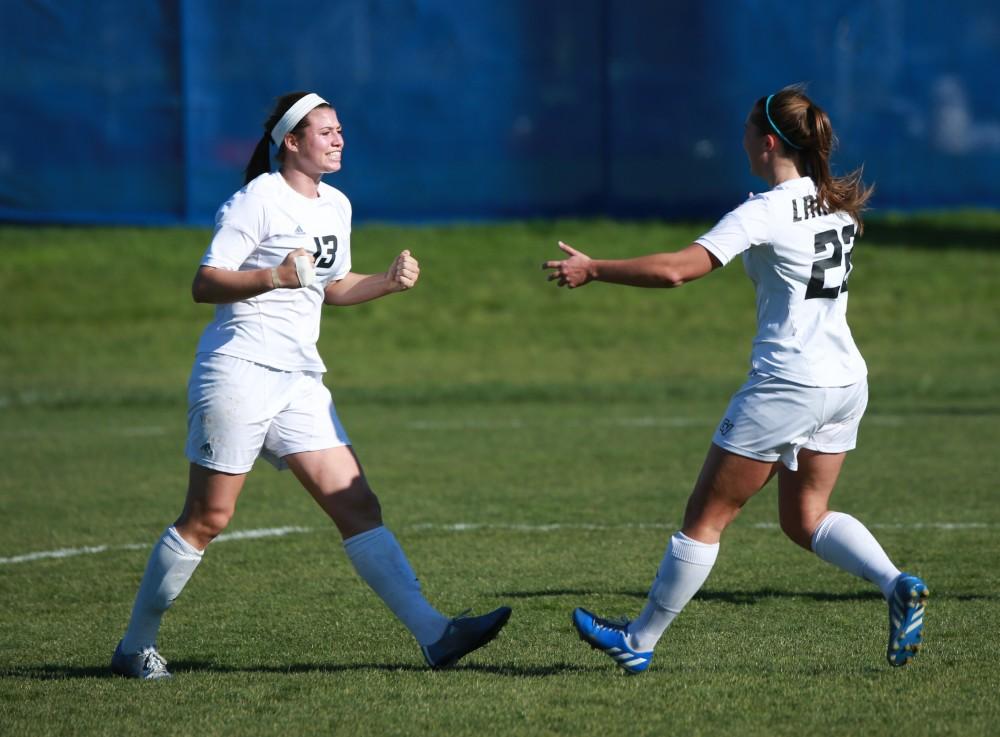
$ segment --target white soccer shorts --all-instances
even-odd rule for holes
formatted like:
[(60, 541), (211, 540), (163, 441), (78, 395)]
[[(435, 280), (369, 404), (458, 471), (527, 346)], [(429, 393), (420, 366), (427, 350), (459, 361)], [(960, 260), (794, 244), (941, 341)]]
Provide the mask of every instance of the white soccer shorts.
[(866, 379), (844, 387), (808, 387), (766, 374), (754, 373), (733, 397), (713, 438), (715, 444), (738, 455), (769, 462), (780, 461), (793, 472), (798, 469), (797, 454), (801, 448), (827, 453), (844, 452), (855, 448), (859, 424), (868, 402), (868, 388)]
[(214, 353), (197, 354), (188, 387), (188, 435), (185, 453), (190, 462), (212, 469), (229, 473), (247, 473), (260, 455), (280, 470), (288, 467), (282, 459), (289, 454), (350, 445), (350, 441), (337, 415), (331, 394), (324, 384), (320, 373), (281, 371), (238, 358)]

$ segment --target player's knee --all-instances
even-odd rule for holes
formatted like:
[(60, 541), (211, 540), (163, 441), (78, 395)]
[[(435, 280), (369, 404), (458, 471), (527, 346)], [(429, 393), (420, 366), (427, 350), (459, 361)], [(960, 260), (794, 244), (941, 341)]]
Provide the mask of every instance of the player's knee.
[(699, 494), (697, 490), (689, 499), (685, 511), (683, 522), (684, 529), (697, 529), (712, 530), (720, 535), (736, 518), (742, 509), (743, 505), (723, 497), (709, 494)]
[(381, 507), (378, 499), (363, 477), (357, 477), (346, 487), (324, 494), (323, 506), (334, 521), (343, 529), (351, 529), (366, 528), (374, 525), (381, 524)]
[(344, 501), (349, 512), (354, 516), (370, 520), (381, 521), (381, 507), (378, 498), (363, 479), (360, 479), (347, 490)]
[(192, 539), (197, 547), (203, 549), (213, 540), (226, 529), (233, 515), (233, 510), (219, 508), (215, 509), (200, 510), (196, 513), (185, 515), (175, 525), (185, 538)]
[(232, 517), (232, 511), (227, 509), (218, 509), (209, 511), (202, 520), (202, 526), (205, 534), (210, 535), (213, 539), (224, 531), (228, 525)]
[(779, 518), (781, 530), (791, 540), (807, 550), (811, 550), (811, 539), (815, 526), (810, 516), (806, 515), (800, 510), (781, 514)]

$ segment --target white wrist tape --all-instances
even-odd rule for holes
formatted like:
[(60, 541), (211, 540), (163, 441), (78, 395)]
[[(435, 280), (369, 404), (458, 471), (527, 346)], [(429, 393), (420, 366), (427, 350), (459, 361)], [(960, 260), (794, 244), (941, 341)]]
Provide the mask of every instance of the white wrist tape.
[(296, 272), (299, 281), (300, 287), (307, 287), (313, 284), (316, 278), (316, 271), (310, 263), (308, 256), (297, 256), (294, 260)]

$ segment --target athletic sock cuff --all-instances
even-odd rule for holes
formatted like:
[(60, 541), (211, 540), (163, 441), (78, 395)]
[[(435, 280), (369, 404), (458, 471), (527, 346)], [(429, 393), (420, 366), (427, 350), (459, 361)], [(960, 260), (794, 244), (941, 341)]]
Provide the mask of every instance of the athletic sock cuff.
[(712, 566), (716, 561), (720, 547), (719, 543), (711, 544), (703, 543), (687, 536), (679, 531), (670, 538), (669, 552), (671, 557), (689, 563), (702, 566)]
[(353, 536), (344, 540), (343, 544), (345, 551), (349, 554), (358, 553), (379, 540), (386, 534), (391, 535), (391, 532), (384, 526), (380, 526)]
[(830, 532), (832, 527), (839, 522), (846, 519), (853, 519), (851, 516), (844, 513), (834, 511), (830, 511), (821, 521), (814, 532), (810, 541), (811, 548), (813, 552), (819, 555), (819, 549)]
[(165, 531), (161, 539), (169, 548), (182, 557), (201, 559), (205, 552), (196, 548), (183, 538), (174, 526), (169, 526)]

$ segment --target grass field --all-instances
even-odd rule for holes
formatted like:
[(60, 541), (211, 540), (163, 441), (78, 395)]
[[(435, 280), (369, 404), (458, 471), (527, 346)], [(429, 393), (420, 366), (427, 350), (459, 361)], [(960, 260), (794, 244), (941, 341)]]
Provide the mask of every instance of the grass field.
[[(326, 314), (321, 345), (342, 418), (393, 527), (436, 606), (449, 613), (511, 604), (515, 615), (498, 640), (448, 672), (428, 672), (412, 639), (355, 576), (330, 525), (292, 478), (261, 463), (250, 477), (230, 533), (287, 528), (284, 535), (218, 541), (165, 621), (159, 644), (177, 677), (152, 685), (111, 677), (106, 666), (126, 621), (150, 545), (180, 510), (184, 489), (185, 384), (194, 346), (212, 308), (191, 304), (188, 286), (208, 236), (204, 230), (0, 228), (0, 288), (5, 314), (0, 334), (0, 434), (5, 452), (0, 481), (0, 735), (136, 734), (761, 735), (997, 734), (1000, 719), (1000, 518), (998, 432), (1000, 408), (1000, 216), (976, 213), (874, 220), (854, 256), (850, 310), (855, 336), (870, 365), (871, 401), (857, 450), (850, 454), (834, 503), (869, 524), (899, 566), (923, 575), (932, 590), (923, 651), (912, 667), (891, 670), (884, 661), (886, 609), (874, 587), (831, 568), (789, 543), (777, 529), (774, 490), (764, 489), (728, 532), (709, 582), (661, 641), (651, 671), (628, 678), (576, 639), (568, 620), (580, 604), (610, 615), (637, 614), (726, 402), (745, 374), (755, 315), (752, 290), (738, 263), (672, 293), (595, 285), (570, 293), (547, 284), (539, 267), (560, 238), (599, 255), (627, 255), (686, 244), (705, 226), (575, 221), (416, 228), (368, 225), (354, 232), (354, 269), (379, 271), (405, 246), (422, 260), (421, 284), (408, 294)], [(65, 548), (66, 557), (30, 557)]]

